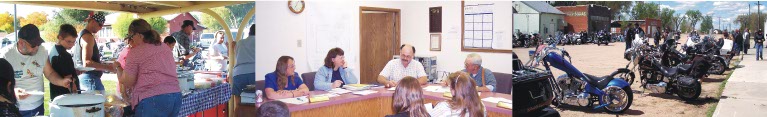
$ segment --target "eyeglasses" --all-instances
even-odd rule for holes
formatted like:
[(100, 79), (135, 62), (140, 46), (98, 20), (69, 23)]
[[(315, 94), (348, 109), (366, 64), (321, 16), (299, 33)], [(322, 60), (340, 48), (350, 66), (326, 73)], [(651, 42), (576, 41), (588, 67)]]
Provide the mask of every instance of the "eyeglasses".
[(131, 40), (132, 38), (135, 34), (126, 34), (126, 38), (123, 40)]

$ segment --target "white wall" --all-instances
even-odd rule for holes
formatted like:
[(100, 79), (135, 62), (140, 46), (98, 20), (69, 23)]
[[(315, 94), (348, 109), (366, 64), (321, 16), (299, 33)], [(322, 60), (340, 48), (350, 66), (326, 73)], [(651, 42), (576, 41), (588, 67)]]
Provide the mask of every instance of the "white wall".
[[(296, 60), (296, 72), (301, 73), (316, 71), (321, 64), (312, 60), (318, 58), (314, 52), (321, 51), (327, 52), (327, 50), (313, 50), (315, 43), (305, 43), (320, 41), (312, 34), (306, 34), (316, 30), (307, 28), (313, 24), (306, 24), (317, 18), (313, 13), (318, 9), (331, 7), (336, 10), (339, 16), (347, 16), (352, 19), (336, 19), (350, 21), (343, 27), (352, 27), (341, 31), (347, 34), (339, 34), (342, 38), (348, 45), (341, 47), (346, 53), (346, 59), (350, 67), (355, 69), (354, 73), (359, 77), (359, 6), (392, 8), (401, 10), (401, 43), (414, 45), (417, 49), (416, 55), (425, 55), (438, 56), (438, 71), (455, 71), (463, 69), (463, 62), (468, 52), (460, 52), (460, 27), (461, 23), (460, 2), (456, 1), (444, 2), (435, 2), (378, 1), (328, 2), (306, 1), (306, 8), (302, 14), (295, 14), (289, 11), (284, 1), (256, 1), (256, 73), (257, 80), (263, 80), (264, 75), (274, 71), (277, 58), (284, 55), (293, 56)], [(429, 51), (428, 12), (428, 7), (443, 6), (443, 34), (442, 51)], [(511, 54), (503, 53), (479, 53), (483, 58), (484, 66), (495, 72), (511, 73)], [(505, 38), (511, 38), (511, 24), (508, 24), (506, 34)], [(507, 19), (511, 23), (511, 14)], [(297, 46), (300, 39), (301, 47)]]

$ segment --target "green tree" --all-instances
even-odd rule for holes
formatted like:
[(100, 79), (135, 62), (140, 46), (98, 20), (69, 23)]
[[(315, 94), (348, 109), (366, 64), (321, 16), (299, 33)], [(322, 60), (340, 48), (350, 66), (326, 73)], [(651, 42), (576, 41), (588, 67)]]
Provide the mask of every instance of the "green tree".
[[(231, 12), (231, 16), (232, 24), (230, 24), (233, 28), (237, 28), (249, 11), (253, 9), (255, 5), (255, 2), (250, 2), (246, 3), (233, 5), (227, 6), (224, 7), (226, 8)], [(252, 19), (248, 20), (248, 23), (252, 23), (254, 22), (254, 18), (250, 18)]]
[(651, 3), (637, 2), (631, 11), (630, 14), (634, 19), (638, 19), (654, 18), (658, 18), (658, 17), (660, 11), (659, 9), (659, 5), (655, 3)]
[[(56, 36), (57, 36), (59, 30), (59, 26), (64, 24), (68, 24), (72, 25), (76, 28), (78, 32), (84, 29), (86, 25), (85, 19), (92, 12), (87, 10), (69, 9), (64, 8), (58, 11), (54, 11), (54, 14), (52, 19), (40, 26), (41, 36), (45, 41), (50, 42), (56, 42), (57, 40)], [(105, 16), (110, 13), (106, 12), (100, 11), (95, 13), (105, 14)]]
[[(207, 27), (209, 29), (207, 30), (213, 31), (222, 30), (223, 28), (216, 19), (215, 19), (211, 16), (207, 14), (203, 14), (201, 17), (201, 24)], [(227, 27), (233, 27), (233, 19), (231, 12), (227, 9), (223, 7), (217, 7), (210, 10), (214, 11), (217, 14), (222, 17), (225, 22), (230, 26)]]
[(167, 29), (167, 20), (161, 17), (151, 17), (153, 18), (148, 18), (147, 21), (152, 27), (152, 29), (156, 31), (161, 34), (164, 33)]
[(680, 30), (683, 32), (689, 32), (690, 30), (689, 26), (690, 24), (688, 20), (681, 20), (680, 25)]
[(674, 10), (667, 8), (663, 8), (661, 11), (661, 15), (660, 17), (661, 21), (661, 25), (665, 28), (671, 28), (673, 26), (674, 16), (675, 10)]
[(3, 12), (5, 13), (0, 13), (0, 31), (7, 32), (14, 32), (14, 28), (13, 24), (14, 20), (13, 16), (8, 12)]
[(713, 19), (711, 15), (707, 15), (703, 16), (700, 29), (702, 33), (703, 32), (706, 33), (712, 29), (713, 29)]
[[(733, 19), (733, 23), (737, 23), (741, 25), (741, 29), (749, 28), (750, 30), (754, 31), (758, 29), (763, 29), (764, 23), (766, 19), (767, 21), (767, 14), (763, 13), (761, 14), (755, 13), (750, 14), (738, 15), (734, 21)], [(761, 23), (761, 27), (760, 25)]]
[(700, 11), (696, 10), (689, 10), (687, 11), (686, 11), (685, 15), (687, 16), (687, 20), (689, 20), (690, 25), (689, 25), (692, 29), (693, 31), (695, 27), (697, 23), (697, 22), (701, 20), (703, 16), (702, 15)]
[(28, 14), (24, 19), (20, 18), (20, 24), (18, 25), (22, 26), (28, 24), (33, 24), (37, 26), (41, 26), (49, 21), (48, 20), (47, 18), (48, 16), (49, 15), (43, 12), (34, 12), (30, 14)]
[(122, 13), (117, 17), (117, 21), (113, 24), (112, 25), (113, 33), (119, 38), (124, 38), (127, 36), (128, 32), (128, 28), (131, 22), (131, 21), (135, 19), (133, 14), (123, 13)]

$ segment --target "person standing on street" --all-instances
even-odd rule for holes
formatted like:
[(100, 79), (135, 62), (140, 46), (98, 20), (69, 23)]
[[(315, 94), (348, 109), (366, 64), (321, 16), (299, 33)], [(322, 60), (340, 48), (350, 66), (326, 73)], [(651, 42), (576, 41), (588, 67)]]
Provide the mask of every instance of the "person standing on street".
[(631, 49), (631, 44), (634, 38), (635, 38), (635, 34), (634, 30), (632, 26), (632, 24), (630, 24), (626, 27), (628, 27), (626, 34), (626, 38), (625, 40), (626, 46), (625, 50), (629, 49), (630, 47)]
[(762, 30), (760, 28), (756, 33), (754, 41), (755, 42), (756, 54), (756, 59), (759, 60), (763, 60), (763, 49), (765, 38)]
[(749, 30), (750, 29), (746, 28), (743, 33), (742, 35), (743, 37), (743, 51), (746, 55), (748, 53), (748, 49), (751, 48), (750, 43), (751, 39), (750, 41), (750, 35)]

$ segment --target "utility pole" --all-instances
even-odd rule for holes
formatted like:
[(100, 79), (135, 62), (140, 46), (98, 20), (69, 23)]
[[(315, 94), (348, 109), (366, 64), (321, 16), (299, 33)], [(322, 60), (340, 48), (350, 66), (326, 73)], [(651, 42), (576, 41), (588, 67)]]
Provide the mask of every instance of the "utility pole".
[(759, 1), (757, 1), (756, 6), (757, 4), (756, 8), (757, 6), (757, 13), (758, 11), (757, 16), (757, 23), (759, 24), (758, 27), (758, 28), (762, 28), (762, 24), (761, 20), (758, 19), (761, 19), (761, 15), (760, 11), (762, 10), (759, 10), (760, 6), (761, 5)]

